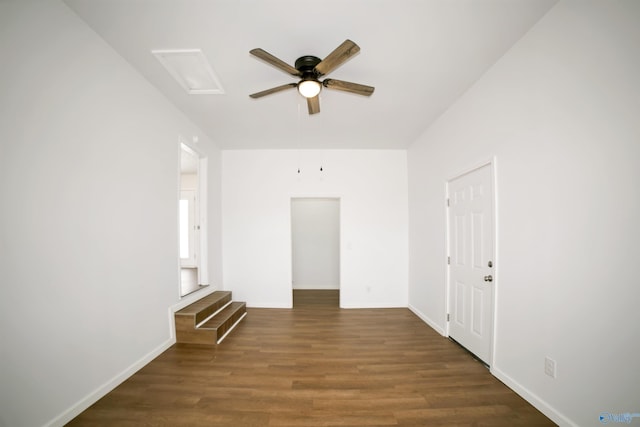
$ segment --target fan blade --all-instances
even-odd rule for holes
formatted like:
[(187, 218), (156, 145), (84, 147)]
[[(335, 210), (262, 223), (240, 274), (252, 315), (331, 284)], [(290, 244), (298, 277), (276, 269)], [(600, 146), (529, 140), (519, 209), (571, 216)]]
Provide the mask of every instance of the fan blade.
[(320, 76), (325, 75), (335, 69), (355, 54), (360, 51), (360, 47), (352, 41), (347, 39), (339, 46), (319, 63), (314, 69), (318, 74)]
[(368, 86), (339, 80), (331, 79), (325, 79), (322, 85), (330, 89), (334, 89), (354, 93), (360, 95), (366, 96), (370, 96), (374, 92), (375, 88), (371, 86)]
[(256, 93), (249, 95), (252, 98), (258, 98), (288, 89), (297, 87), (297, 83), (290, 83), (288, 84), (287, 84), (276, 87), (269, 89)]
[(274, 66), (291, 75), (296, 76), (302, 76), (301, 72), (292, 66), (288, 64), (283, 61), (260, 48), (256, 48), (251, 50), (249, 53), (261, 59)]
[(311, 98), (307, 98), (308, 111), (310, 115), (313, 114), (319, 113), (320, 111), (319, 97), (317, 94), (315, 97)]

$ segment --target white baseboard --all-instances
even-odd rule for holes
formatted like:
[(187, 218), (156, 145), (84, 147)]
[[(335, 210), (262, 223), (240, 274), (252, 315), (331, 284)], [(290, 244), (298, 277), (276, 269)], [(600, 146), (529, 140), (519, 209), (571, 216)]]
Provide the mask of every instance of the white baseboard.
[(52, 420), (44, 425), (47, 427), (61, 427), (63, 426), (107, 394), (165, 351), (175, 343), (175, 338), (171, 338), (166, 341), (104, 384), (93, 391)]
[(498, 379), (523, 398), (555, 423), (562, 427), (579, 427), (577, 425), (538, 396), (494, 366), (490, 368), (490, 372)]
[[(491, 374), (494, 376), (550, 419), (561, 427), (579, 427), (577, 425), (538, 396), (530, 391), (493, 365), (490, 369)], [(428, 325), (443, 336), (446, 336), (445, 331), (427, 316), (415, 307), (408, 305), (409, 309)]]
[[(502, 382), (550, 419), (561, 427), (579, 427), (577, 425), (538, 396), (523, 386), (493, 365), (490, 369), (490, 373)], [(419, 310), (409, 304), (408, 308), (422, 320), (442, 336), (446, 336), (445, 331), (427, 316)]]
[(296, 284), (291, 288), (294, 290), (330, 290), (339, 291), (341, 286), (337, 285), (320, 285), (300, 284)]
[(207, 288), (189, 295), (168, 309), (169, 322), (169, 338), (164, 342), (101, 386), (99, 387), (56, 417), (45, 425), (47, 427), (59, 427), (63, 426), (126, 380), (135, 373), (165, 351), (175, 343), (176, 339), (174, 317), (174, 313), (199, 299), (204, 297), (216, 291), (215, 286), (208, 286)]
[(446, 333), (444, 329), (443, 329), (427, 316), (419, 310), (410, 304), (409, 303), (408, 308), (422, 320), (428, 325), (442, 336), (446, 336)]

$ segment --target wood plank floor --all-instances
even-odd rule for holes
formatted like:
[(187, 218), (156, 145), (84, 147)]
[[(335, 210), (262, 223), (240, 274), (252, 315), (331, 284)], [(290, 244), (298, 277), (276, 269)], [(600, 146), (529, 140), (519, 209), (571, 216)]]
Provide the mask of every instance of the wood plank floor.
[(293, 289), (293, 305), (294, 309), (299, 308), (312, 308), (320, 306), (324, 308), (339, 308), (339, 290), (319, 290)]
[(169, 349), (71, 422), (72, 426), (419, 426), (554, 426), (551, 421), (496, 379), (464, 350), (436, 333), (406, 308), (341, 310), (333, 303), (321, 304), (320, 299), (309, 296), (297, 300), (294, 309), (247, 309), (248, 315), (220, 346), (176, 345)]

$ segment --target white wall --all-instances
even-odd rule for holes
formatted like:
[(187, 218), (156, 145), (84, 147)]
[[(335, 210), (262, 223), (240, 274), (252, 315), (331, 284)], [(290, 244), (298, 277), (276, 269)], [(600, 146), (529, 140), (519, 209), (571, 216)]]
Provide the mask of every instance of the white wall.
[(293, 289), (339, 289), (340, 283), (340, 203), (339, 199), (319, 198), (297, 198), (291, 200), (292, 257), (292, 277)]
[(220, 151), (62, 3), (55, 1), (0, 1), (0, 94), (0, 266), (2, 289), (0, 299), (0, 426), (15, 427), (63, 424), (172, 342), (169, 308), (179, 301), (177, 207), (180, 145), (178, 137), (198, 136), (211, 161), (211, 237), (211, 272), (220, 283)]
[(180, 181), (182, 190), (197, 190), (197, 187), (198, 175), (194, 174), (181, 174), (181, 179)]
[[(256, 150), (252, 151), (222, 151), (223, 223), (223, 267), (225, 288), (233, 291), (234, 299), (247, 301), (249, 306), (276, 307), (292, 307), (292, 269), (290, 201), (292, 197), (335, 197), (341, 199), (341, 278), (341, 306), (346, 307), (382, 307), (407, 305), (408, 244), (407, 175), (405, 151), (355, 151), (349, 150), (317, 151)], [(299, 165), (302, 173), (296, 173)]]
[[(640, 289), (636, 266), (640, 257), (640, 189), (640, 48), (640, 1), (567, 1), (556, 6), (408, 150), (410, 207), (410, 305), (438, 328), (445, 330), (445, 220), (444, 193), (446, 179), (495, 155), (497, 162), (498, 255), (496, 261), (496, 317), (494, 373), (562, 425), (597, 426), (600, 412), (639, 412), (640, 378), (638, 355), (640, 348)], [(544, 356), (557, 360), (558, 372), (556, 380), (544, 375)]]

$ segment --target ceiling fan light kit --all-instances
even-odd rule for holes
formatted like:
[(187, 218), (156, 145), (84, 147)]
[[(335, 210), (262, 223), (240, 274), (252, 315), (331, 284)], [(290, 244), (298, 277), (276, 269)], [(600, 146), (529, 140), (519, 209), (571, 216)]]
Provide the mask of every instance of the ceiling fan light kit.
[(316, 96), (320, 93), (322, 87), (321, 83), (314, 79), (303, 80), (297, 84), (297, 88), (299, 92), (303, 97), (308, 98), (312, 98)]
[(309, 114), (315, 114), (320, 112), (319, 95), (323, 86), (327, 88), (344, 91), (369, 97), (374, 91), (375, 87), (333, 79), (318, 80), (323, 76), (337, 68), (360, 50), (359, 46), (352, 41), (347, 39), (324, 59), (309, 55), (298, 58), (295, 62), (295, 67), (290, 65), (260, 48), (252, 49), (250, 53), (292, 76), (300, 78), (299, 83), (290, 83), (252, 94), (249, 97), (256, 99), (274, 93), (296, 87), (301, 95), (307, 99), (308, 110)]

